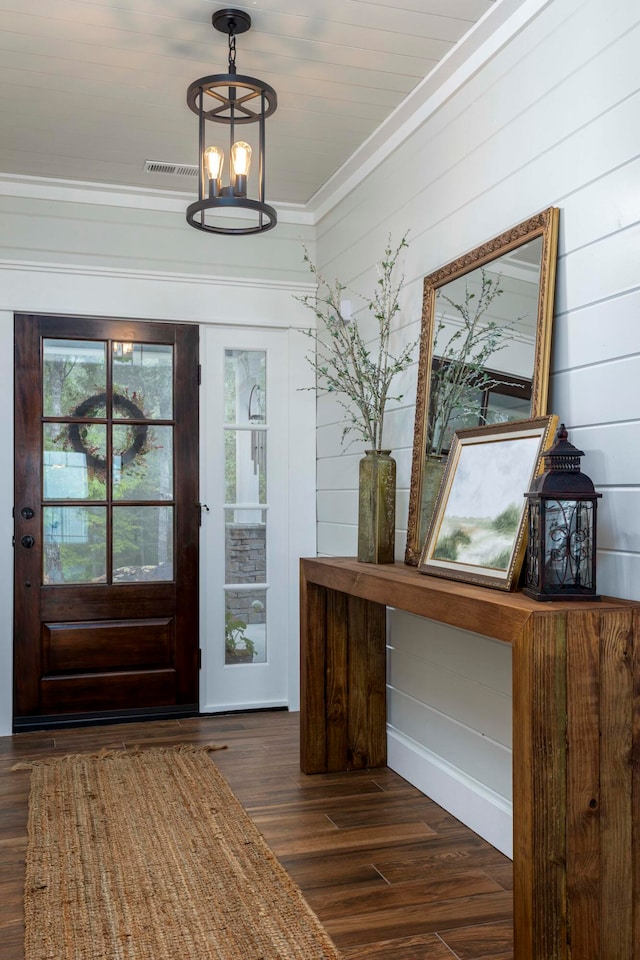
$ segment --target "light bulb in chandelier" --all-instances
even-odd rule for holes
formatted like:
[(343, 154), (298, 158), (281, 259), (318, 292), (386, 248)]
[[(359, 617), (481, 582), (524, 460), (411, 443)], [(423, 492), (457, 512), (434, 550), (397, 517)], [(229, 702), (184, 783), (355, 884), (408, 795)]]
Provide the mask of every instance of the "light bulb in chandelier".
[(204, 155), (209, 183), (209, 197), (217, 197), (220, 193), (220, 184), (224, 160), (224, 153), (216, 146), (211, 146), (206, 149)]
[(252, 149), (250, 145), (244, 141), (236, 141), (231, 148), (231, 165), (233, 172), (233, 182), (234, 194), (238, 196), (246, 196), (247, 188), (247, 183), (250, 170)]

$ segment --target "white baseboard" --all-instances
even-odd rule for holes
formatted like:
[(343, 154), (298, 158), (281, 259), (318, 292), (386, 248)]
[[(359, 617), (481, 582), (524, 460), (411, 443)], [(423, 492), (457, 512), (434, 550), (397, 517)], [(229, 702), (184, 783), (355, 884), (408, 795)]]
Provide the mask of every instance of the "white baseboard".
[(270, 700), (261, 702), (243, 703), (242, 702), (234, 703), (200, 704), (200, 714), (209, 714), (253, 711), (263, 709), (273, 709), (288, 708), (289, 704), (287, 700)]
[(492, 845), (509, 857), (513, 856), (512, 824), (513, 820), (512, 804), (507, 800), (455, 767), (388, 725), (387, 730), (388, 766)]

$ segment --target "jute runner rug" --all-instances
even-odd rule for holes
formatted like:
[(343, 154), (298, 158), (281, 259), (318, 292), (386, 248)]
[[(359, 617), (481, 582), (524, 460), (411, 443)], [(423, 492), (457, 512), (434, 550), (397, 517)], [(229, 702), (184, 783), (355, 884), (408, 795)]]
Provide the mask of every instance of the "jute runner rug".
[(25, 893), (25, 960), (306, 960), (339, 960), (339, 954), (292, 880), (273, 855), (206, 751), (200, 748), (181, 747), (71, 757), (32, 764)]

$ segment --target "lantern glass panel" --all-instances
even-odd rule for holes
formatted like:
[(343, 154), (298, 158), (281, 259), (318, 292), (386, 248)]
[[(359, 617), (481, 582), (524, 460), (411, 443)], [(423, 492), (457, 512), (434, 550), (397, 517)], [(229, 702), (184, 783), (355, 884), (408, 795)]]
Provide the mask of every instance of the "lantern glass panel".
[(592, 501), (556, 500), (545, 501), (545, 580), (548, 588), (558, 590), (574, 587), (590, 590), (594, 589), (593, 576), (593, 551), (594, 505)]
[(529, 502), (529, 533), (527, 551), (527, 561), (525, 577), (526, 587), (538, 588), (540, 572), (539, 567), (540, 535), (540, 501), (535, 499)]

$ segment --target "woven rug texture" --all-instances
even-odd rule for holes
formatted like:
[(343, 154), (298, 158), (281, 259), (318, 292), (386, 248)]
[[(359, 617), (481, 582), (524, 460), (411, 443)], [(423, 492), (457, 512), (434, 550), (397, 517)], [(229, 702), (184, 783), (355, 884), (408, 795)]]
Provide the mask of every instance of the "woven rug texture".
[(184, 747), (115, 752), (34, 762), (32, 766), (25, 885), (25, 960), (305, 960), (339, 960), (340, 953), (225, 781), (206, 750)]

